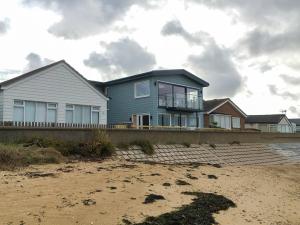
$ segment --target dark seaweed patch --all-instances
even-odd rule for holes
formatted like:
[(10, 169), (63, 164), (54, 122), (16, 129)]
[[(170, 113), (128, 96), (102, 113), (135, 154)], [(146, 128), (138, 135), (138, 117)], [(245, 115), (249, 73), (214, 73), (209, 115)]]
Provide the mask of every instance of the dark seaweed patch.
[(217, 195), (212, 193), (192, 192), (184, 192), (181, 194), (196, 196), (191, 204), (182, 206), (179, 210), (168, 213), (163, 214), (157, 217), (148, 217), (144, 222), (135, 224), (130, 222), (126, 224), (139, 225), (208, 225), (217, 224), (212, 214), (219, 212), (221, 210), (226, 210), (231, 207), (236, 207), (235, 203), (225, 197), (221, 195)]
[(179, 185), (189, 185), (191, 184), (183, 180), (176, 180), (176, 184)]
[(218, 179), (217, 176), (213, 175), (207, 175), (208, 177), (208, 179)]
[(165, 200), (165, 199), (162, 195), (150, 194), (148, 194), (143, 203), (146, 204), (152, 203), (156, 201), (157, 200)]

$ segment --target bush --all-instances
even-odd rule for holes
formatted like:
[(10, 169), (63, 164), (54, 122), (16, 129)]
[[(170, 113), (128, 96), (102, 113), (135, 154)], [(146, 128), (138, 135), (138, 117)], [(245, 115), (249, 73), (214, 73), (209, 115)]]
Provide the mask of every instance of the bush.
[(155, 153), (153, 145), (147, 140), (137, 140), (130, 143), (132, 145), (136, 145), (140, 147), (141, 147), (141, 149), (145, 154), (150, 155), (154, 154)]
[(182, 143), (182, 145), (188, 148), (192, 145), (191, 144), (187, 142), (183, 142), (185, 143)]
[(10, 144), (8, 145), (0, 144), (0, 169), (3, 170), (10, 170), (14, 169), (18, 167), (24, 167), (33, 164), (59, 163), (64, 161), (64, 158), (60, 152), (52, 148), (42, 148), (44, 149), (30, 147), (32, 148), (25, 148), (21, 145), (16, 145)]

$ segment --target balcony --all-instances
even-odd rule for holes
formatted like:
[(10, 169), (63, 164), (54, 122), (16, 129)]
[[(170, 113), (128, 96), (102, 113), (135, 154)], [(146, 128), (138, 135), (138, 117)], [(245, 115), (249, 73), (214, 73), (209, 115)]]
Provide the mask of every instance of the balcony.
[(159, 107), (164, 107), (168, 109), (178, 111), (182, 111), (195, 112), (200, 111), (199, 97), (197, 95), (193, 94), (173, 94), (175, 95), (169, 94), (165, 94), (163, 95), (159, 95)]

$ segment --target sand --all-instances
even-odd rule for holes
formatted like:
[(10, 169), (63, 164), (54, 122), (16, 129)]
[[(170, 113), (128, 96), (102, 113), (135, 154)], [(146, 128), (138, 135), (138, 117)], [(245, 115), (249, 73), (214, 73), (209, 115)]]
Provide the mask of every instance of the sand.
[[(67, 164), (32, 166), (21, 170), (12, 172), (4, 171), (0, 172), (0, 224), (31, 224), (65, 225), (72, 224), (86, 224), (113, 225), (122, 224), (122, 218), (134, 222), (141, 222), (148, 216), (157, 216), (163, 213), (172, 211), (184, 204), (190, 204), (192, 196), (180, 194), (184, 191), (196, 191), (221, 194), (232, 200), (238, 206), (214, 215), (217, 222), (221, 224), (239, 225), (246, 224), (300, 225), (300, 165), (260, 166), (230, 166), (219, 168), (211, 166), (202, 166), (195, 168), (188, 166), (136, 164), (130, 162), (109, 160), (104, 162), (79, 162)], [(151, 193), (162, 195), (167, 200), (159, 200), (150, 204), (143, 204), (146, 195)], [(25, 175), (26, 172), (37, 172), (54, 173), (54, 176), (33, 178)], [(192, 185), (179, 186), (175, 184), (178, 179), (186, 181)], [(91, 198), (90, 205), (84, 205), (83, 201)], [(208, 175), (215, 175), (218, 179), (208, 179)], [(186, 178), (187, 174), (197, 179)], [(162, 186), (166, 182), (172, 186)], [(133, 168), (127, 165), (137, 165)]]

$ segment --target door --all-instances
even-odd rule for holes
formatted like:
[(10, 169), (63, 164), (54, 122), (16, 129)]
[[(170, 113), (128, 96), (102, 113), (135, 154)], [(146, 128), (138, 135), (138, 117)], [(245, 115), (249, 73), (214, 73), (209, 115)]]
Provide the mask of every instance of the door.
[(132, 115), (132, 122), (134, 127), (138, 129), (149, 129), (150, 127), (150, 115), (148, 114), (135, 114), (137, 115)]

